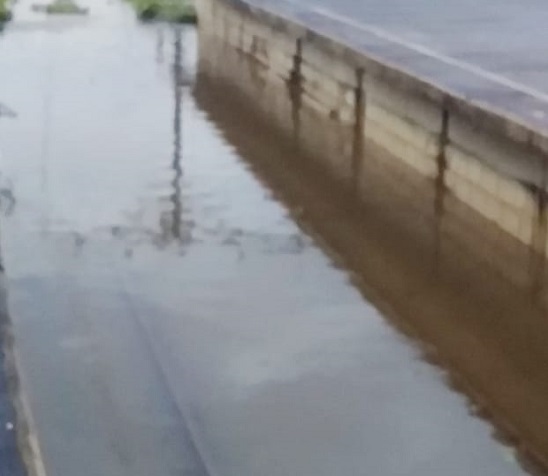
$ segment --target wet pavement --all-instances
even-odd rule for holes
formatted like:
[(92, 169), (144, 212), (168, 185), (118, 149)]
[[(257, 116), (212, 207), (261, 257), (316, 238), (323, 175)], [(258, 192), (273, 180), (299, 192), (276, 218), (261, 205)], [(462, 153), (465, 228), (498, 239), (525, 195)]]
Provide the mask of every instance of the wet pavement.
[[(194, 30), (137, 24), (129, 7), (119, 2), (90, 2), (90, 18), (43, 19), (23, 0), (17, 6), (15, 23), (0, 37), (0, 98), (18, 117), (0, 124), (2, 239), (11, 311), (29, 397), (48, 474), (88, 476), (213, 475), (225, 476), (440, 475), (511, 476), (525, 474), (512, 446), (497, 440), (493, 424), (477, 415), (467, 397), (452, 386), (445, 370), (425, 360), (421, 346), (401, 332), (358, 290), (353, 273), (328, 254), (325, 242), (297, 217), (310, 206), (303, 195), (292, 202), (283, 199), (283, 182), (259, 173), (229, 126), (240, 123), (241, 110), (224, 110), (206, 88), (196, 87), (196, 36)], [(340, 210), (326, 210), (318, 223), (342, 225)], [(258, 149), (272, 154), (277, 145), (265, 140)]]

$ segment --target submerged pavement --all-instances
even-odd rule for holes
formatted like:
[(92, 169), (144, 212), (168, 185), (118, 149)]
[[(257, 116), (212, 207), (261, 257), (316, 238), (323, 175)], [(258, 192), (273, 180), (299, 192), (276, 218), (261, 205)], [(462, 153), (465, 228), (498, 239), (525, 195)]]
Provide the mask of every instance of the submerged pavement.
[[(1, 170), (7, 192), (2, 220), (2, 244), (9, 286), (11, 312), (29, 397), (48, 474), (88, 476), (213, 475), (225, 476), (440, 475), (512, 476), (525, 474), (512, 449), (495, 438), (493, 426), (476, 415), (465, 396), (452, 388), (443, 369), (425, 361), (420, 346), (398, 331), (357, 289), (348, 270), (341, 268), (293, 217), (306, 203), (289, 206), (279, 200), (279, 190), (258, 174), (216, 121), (214, 103), (203, 109), (194, 96), (196, 36), (193, 30), (137, 24), (129, 7), (120, 2), (90, 2), (90, 18), (45, 19), (29, 11), (29, 3), (20, 0), (15, 24), (0, 38), (0, 91), (19, 116), (0, 128)], [(275, 150), (276, 144), (264, 142), (264, 150)], [(234, 124), (242, 111), (232, 110)]]

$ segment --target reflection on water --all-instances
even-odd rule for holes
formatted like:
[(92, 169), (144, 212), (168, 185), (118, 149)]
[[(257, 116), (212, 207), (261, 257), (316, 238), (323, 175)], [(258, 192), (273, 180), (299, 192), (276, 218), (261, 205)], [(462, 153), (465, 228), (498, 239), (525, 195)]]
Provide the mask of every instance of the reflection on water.
[[(463, 226), (452, 214), (444, 217), (444, 229), (440, 229), (440, 217), (422, 204), (415, 188), (406, 194), (402, 179), (394, 183), (374, 171), (371, 158), (368, 171), (375, 182), (369, 190), (377, 196), (366, 198), (358, 207), (355, 197), (336, 192), (331, 183), (308, 159), (291, 148), (269, 145), (276, 137), (272, 128), (237, 91), (233, 86), (216, 76), (210, 66), (204, 66), (197, 77), (196, 98), (258, 176), (276, 190), (302, 226), (313, 233), (333, 253), (336, 260), (353, 271), (353, 279), (367, 298), (376, 302), (395, 326), (413, 338), (421, 340), (425, 359), (450, 369), (450, 384), (471, 397), (470, 412), (496, 422), (496, 437), (518, 449), (518, 455), (527, 469), (537, 474), (548, 457), (548, 381), (548, 347), (544, 344), (548, 331), (548, 317), (540, 302), (531, 294), (529, 286), (519, 287), (501, 274), (496, 263), (489, 265), (472, 250), (484, 232), (487, 236), (494, 231), (486, 224), (479, 225), (474, 235), (469, 229), (463, 234)], [(432, 233), (431, 245), (426, 246), (422, 225)], [(499, 261), (507, 259), (503, 250), (497, 249)], [(239, 111), (239, 121), (232, 120), (235, 109)]]
[[(282, 141), (275, 140), (233, 91), (201, 74), (195, 86), (196, 36), (193, 29), (139, 24), (125, 3), (90, 0), (91, 15), (85, 22), (66, 20), (62, 29), (43, 18), (32, 28), (14, 26), (0, 42), (0, 92), (19, 114), (16, 121), (3, 121), (0, 130), (4, 172), (17, 203), (2, 222), (2, 237), (9, 274), (16, 332), (30, 383), (32, 402), (50, 474), (142, 476), (173, 474), (236, 476), (322, 476), (368, 474), (423, 476), (513, 476), (525, 474), (513, 456), (513, 446), (492, 440), (492, 426), (473, 413), (493, 411), (497, 425), (519, 422), (518, 442), (540, 448), (547, 393), (543, 373), (545, 318), (521, 292), (454, 245), (446, 228), (438, 227), (438, 252), (432, 255), (432, 223), (418, 220), (414, 199), (389, 199), (404, 188), (400, 179), (394, 188), (371, 179), (371, 201), (360, 211)], [(469, 408), (463, 395), (449, 388), (444, 365), (481, 396), (479, 409)], [(428, 343), (442, 368), (425, 363), (418, 346), (387, 322)]]
[[(182, 236), (181, 226), (182, 214), (181, 191), (181, 180), (183, 173), (181, 161), (182, 153), (182, 107), (183, 95), (182, 88), (184, 87), (183, 80), (184, 75), (182, 61), (183, 48), (181, 38), (181, 29), (174, 29), (174, 34), (175, 38), (174, 43), (173, 83), (174, 95), (174, 115), (173, 119), (174, 135), (173, 169), (174, 173), (173, 182), (173, 193), (171, 197), (173, 208), (171, 219), (171, 236), (177, 241), (182, 241)], [(168, 230), (167, 235), (170, 234)]]
[[(0, 211), (7, 216), (12, 215), (16, 203), (16, 199), (14, 193), (12, 181), (6, 176), (4, 171), (1, 170), (2, 155), (2, 151), (0, 147)], [(15, 111), (1, 103), (0, 104), (0, 119), (4, 118), (8, 118), (12, 119), (18, 117)]]

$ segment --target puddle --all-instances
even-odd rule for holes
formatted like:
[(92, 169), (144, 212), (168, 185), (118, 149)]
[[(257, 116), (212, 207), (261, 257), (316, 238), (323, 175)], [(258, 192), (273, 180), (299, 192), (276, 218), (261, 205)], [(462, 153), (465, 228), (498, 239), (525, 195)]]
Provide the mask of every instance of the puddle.
[[(380, 225), (371, 227), (367, 236), (354, 219), (318, 197), (318, 184), (276, 165), (285, 153), (242, 110), (226, 103), (231, 93), (208, 86), (196, 73), (196, 35), (193, 29), (138, 24), (127, 4), (95, 1), (82, 4), (90, 9), (89, 19), (43, 19), (18, 4), (15, 23), (0, 38), (0, 101), (18, 113), (16, 119), (0, 119), (1, 174), (13, 199), (2, 219), (2, 244), (16, 334), (48, 474), (147, 476), (154, 474), (253, 476), (389, 474), (393, 475), (525, 475), (509, 446), (496, 439), (492, 424), (475, 414), (466, 396), (454, 389), (445, 370), (426, 361), (422, 347), (401, 332), (408, 317), (399, 311), (403, 301), (432, 342), (451, 350), (474, 349), (474, 360), (488, 362), (502, 384), (518, 382), (480, 322), (479, 308), (450, 297), (443, 301), (446, 286), (426, 291), (421, 277), (411, 288), (409, 267), (392, 249)], [(357, 281), (384, 290), (383, 299), (364, 298)], [(345, 250), (357, 250), (351, 263), (332, 258), (327, 249)], [(508, 336), (506, 315), (500, 315), (498, 336)], [(529, 387), (540, 412), (538, 378)], [(447, 316), (441, 304), (459, 302)], [(478, 365), (478, 375), (486, 375), (490, 368)]]

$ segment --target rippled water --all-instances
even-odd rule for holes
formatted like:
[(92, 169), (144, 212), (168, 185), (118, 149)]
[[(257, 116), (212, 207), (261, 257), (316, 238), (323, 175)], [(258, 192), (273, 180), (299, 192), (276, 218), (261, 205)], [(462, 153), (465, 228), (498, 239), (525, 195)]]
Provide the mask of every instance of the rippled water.
[[(309, 206), (303, 197), (283, 202), (279, 179), (270, 182), (268, 173), (259, 174), (229, 126), (241, 123), (241, 110), (223, 108), (205, 86), (196, 95), (196, 36), (193, 29), (138, 24), (128, 6), (118, 2), (88, 1), (92, 14), (85, 18), (44, 18), (30, 11), (28, 1), (19, 1), (15, 21), (0, 38), (0, 102), (18, 114), (0, 121), (2, 237), (15, 330), (45, 463), (50, 475), (109, 476), (191, 475), (264, 476), (311, 475), (523, 475), (512, 449), (495, 440), (492, 425), (474, 415), (465, 396), (452, 389), (443, 370), (426, 362), (418, 345), (396, 330), (351, 282), (349, 271), (340, 268), (293, 217)], [(275, 156), (276, 143), (265, 141), (260, 148)], [(335, 214), (323, 216), (326, 222), (337, 223)]]

